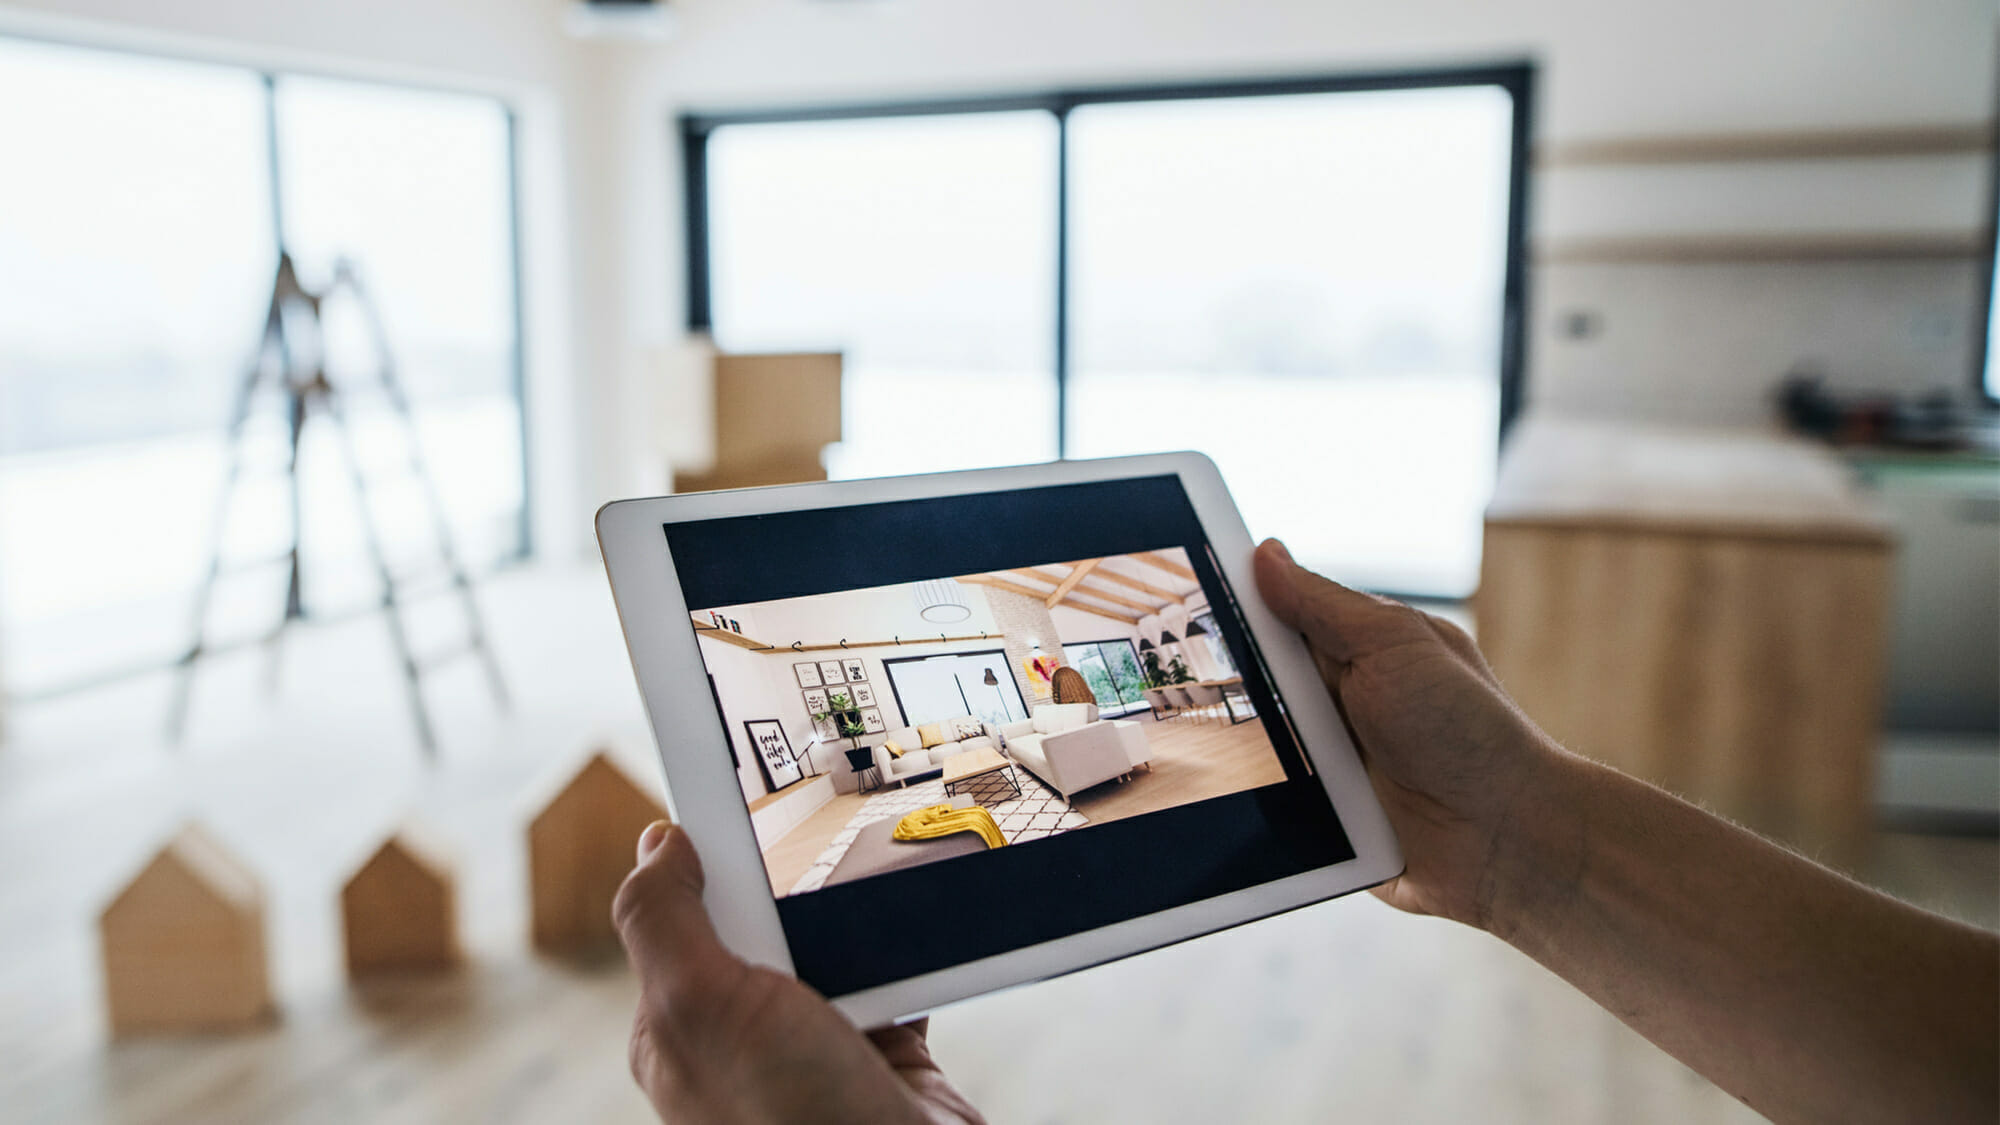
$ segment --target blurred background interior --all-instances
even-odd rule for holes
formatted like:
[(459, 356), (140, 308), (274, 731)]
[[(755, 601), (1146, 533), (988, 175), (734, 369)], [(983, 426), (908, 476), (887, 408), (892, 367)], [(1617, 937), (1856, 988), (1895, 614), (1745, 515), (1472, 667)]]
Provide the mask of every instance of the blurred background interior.
[[(1252, 529), (1348, 583), (1411, 598), (1475, 627), (1508, 686), (1552, 733), (1936, 910), (2000, 925), (2000, 462), (1992, 362), (1996, 10), (1988, 0), (1694, 0), (1685, 4), (1344, 0), (670, 0), (666, 2), (15, 0), (0, 3), (0, 948), (0, 1102), (9, 1120), (647, 1120), (623, 1062), (633, 984), (618, 958), (546, 957), (530, 948), (528, 822), (598, 747), (655, 795), (659, 776), (589, 532), (595, 506), (624, 495), (1195, 448), (1218, 461)], [(932, 1034), (942, 1061), (995, 1120), (1754, 1120), (1754, 1116), (1496, 941), (1345, 900), (941, 1013)], [(113, 1035), (101, 912), (187, 823), (243, 877), (274, 1016), (231, 1034)], [(341, 887), (392, 833), (414, 826), (440, 846), (464, 956), (453, 973), (353, 986), (343, 956)]]

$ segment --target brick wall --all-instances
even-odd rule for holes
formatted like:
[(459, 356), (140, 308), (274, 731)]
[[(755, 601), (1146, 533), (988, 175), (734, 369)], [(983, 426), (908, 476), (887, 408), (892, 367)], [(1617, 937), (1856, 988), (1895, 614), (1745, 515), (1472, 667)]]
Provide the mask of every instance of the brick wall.
[(1052, 701), (1052, 688), (1045, 682), (1038, 686), (1031, 683), (1024, 671), (1025, 662), (1031, 653), (1030, 640), (1040, 640), (1042, 653), (1063, 662), (1060, 641), (1050, 614), (1041, 600), (990, 587), (982, 587), (995, 621), (1002, 634), (1009, 667), (1029, 707)]

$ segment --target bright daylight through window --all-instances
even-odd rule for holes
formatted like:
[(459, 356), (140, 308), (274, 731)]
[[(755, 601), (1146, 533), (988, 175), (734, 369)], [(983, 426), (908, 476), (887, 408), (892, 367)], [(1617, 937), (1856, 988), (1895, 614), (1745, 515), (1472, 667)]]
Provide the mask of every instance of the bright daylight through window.
[(827, 350), (845, 353), (844, 439), (827, 454), (830, 475), (846, 478), (1179, 449), (1198, 449), (1217, 460), (1255, 534), (1283, 534), (1301, 559), (1358, 585), (1410, 594), (1462, 598), (1477, 581), (1481, 521), (1520, 355), (1505, 326), (1519, 269), (1517, 176), (1526, 78), (1511, 71), (1327, 83), (1304, 90), (1084, 92), (978, 103), (689, 118), (698, 258), (693, 319), (727, 352)]
[[(175, 659), (190, 642), (191, 603), (209, 559), (227, 453), (224, 429), (250, 362), (272, 288), (278, 215), (305, 285), (325, 286), (337, 258), (351, 259), (375, 302), (462, 555), (478, 566), (526, 549), (513, 258), (510, 115), (491, 98), (284, 75), (0, 38), (0, 127), (9, 167), (0, 180), (0, 574), (0, 631), (8, 636), (7, 688), (26, 695)], [(301, 463), (308, 609), (329, 612), (373, 603), (352, 487), (335, 445), (307, 426)], [(231, 560), (273, 556), (290, 542), (290, 522), (281, 479), (286, 438), (282, 406), (266, 402), (248, 432), (245, 486), (230, 509), (225, 549)], [(282, 567), (246, 575), (217, 608), (222, 630), (245, 635), (269, 628), (285, 605)], [(328, 305), (326, 349), (331, 379), (373, 377), (357, 308)], [(418, 507), (406, 493), (383, 487), (375, 510), (386, 541), (409, 544)], [(358, 450), (374, 468), (398, 458), (402, 440), (355, 404)], [(144, 565), (133, 565), (132, 544), (144, 543)], [(115, 509), (117, 519), (80, 518)]]

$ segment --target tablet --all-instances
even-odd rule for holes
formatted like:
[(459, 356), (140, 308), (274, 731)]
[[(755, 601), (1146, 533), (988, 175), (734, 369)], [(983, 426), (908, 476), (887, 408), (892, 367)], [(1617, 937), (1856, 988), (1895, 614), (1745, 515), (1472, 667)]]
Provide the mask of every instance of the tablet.
[(612, 590), (667, 780), (669, 805), (704, 860), (707, 903), (724, 943), (747, 959), (797, 975), (862, 1027), (881, 1026), (975, 994), (1083, 968), (1370, 886), (1402, 871), (1399, 848), (1302, 639), (1271, 616), (1253, 586), (1251, 538), (1211, 461), (1184, 453), (618, 501), (601, 508), (596, 522)]

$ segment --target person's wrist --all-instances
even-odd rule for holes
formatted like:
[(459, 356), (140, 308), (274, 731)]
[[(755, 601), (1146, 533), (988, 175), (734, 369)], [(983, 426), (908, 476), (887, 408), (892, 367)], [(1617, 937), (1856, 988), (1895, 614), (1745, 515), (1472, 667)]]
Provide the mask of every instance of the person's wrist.
[(1477, 926), (1512, 944), (1573, 899), (1581, 883), (1585, 861), (1589, 802), (1584, 793), (1595, 765), (1570, 753), (1538, 733), (1533, 745), (1519, 758), (1519, 777), (1490, 831), (1485, 869), (1482, 875)]

